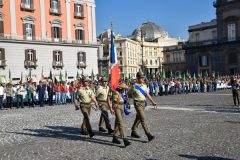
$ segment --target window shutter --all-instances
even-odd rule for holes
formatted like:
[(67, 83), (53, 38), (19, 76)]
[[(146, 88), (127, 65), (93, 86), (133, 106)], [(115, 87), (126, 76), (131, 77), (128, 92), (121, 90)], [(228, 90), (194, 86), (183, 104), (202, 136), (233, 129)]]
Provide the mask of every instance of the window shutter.
[(82, 40), (85, 41), (85, 30), (82, 30)]
[(28, 50), (26, 48), (25, 53), (25, 61), (28, 61), (29, 60), (28, 55)]
[(63, 61), (63, 53), (64, 52), (60, 51), (60, 61)]
[(84, 5), (81, 5), (81, 9), (82, 17), (84, 17)]
[(86, 52), (83, 52), (83, 62), (86, 63)]
[(54, 27), (51, 27), (51, 35), (53, 41), (54, 38)]
[(59, 27), (59, 35), (60, 41), (62, 38), (62, 29), (63, 28)]
[(5, 60), (5, 49), (3, 47), (2, 52), (2, 60)]
[(31, 10), (32, 9), (34, 9), (34, 0), (31, 0), (30, 3)]
[(209, 63), (209, 56), (206, 56), (206, 64), (208, 67)]
[(78, 4), (74, 3), (74, 13), (78, 12), (77, 11), (77, 5)]
[(52, 0), (50, 0), (50, 8), (52, 8)]
[(61, 12), (61, 0), (59, 0), (58, 3), (58, 7), (59, 11), (58, 9), (59, 13), (58, 11), (59, 15)]
[(78, 61), (76, 62), (80, 62), (80, 56), (81, 52), (79, 52), (78, 51), (77, 56)]
[[(3, 24), (3, 21), (0, 21), (0, 34), (2, 33), (4, 33), (4, 24)], [(0, 36), (1, 36), (1, 35)]]
[(55, 57), (56, 51), (53, 51), (53, 62), (57, 61), (56, 60)]
[(75, 39), (78, 40), (78, 30), (76, 28), (75, 33)]
[(35, 24), (32, 24), (32, 39), (35, 40), (36, 39), (35, 32)]
[(23, 34), (25, 40), (26, 38), (26, 24), (23, 23)]
[(37, 60), (36, 57), (36, 50), (32, 50), (33, 52), (33, 61), (35, 62)]
[(203, 57), (199, 56), (199, 65), (202, 66), (202, 58)]

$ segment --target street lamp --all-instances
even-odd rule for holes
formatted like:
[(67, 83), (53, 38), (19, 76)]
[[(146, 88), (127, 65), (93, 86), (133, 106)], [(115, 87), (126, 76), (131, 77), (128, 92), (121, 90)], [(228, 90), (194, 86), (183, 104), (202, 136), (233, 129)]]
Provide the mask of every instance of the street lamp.
[(143, 51), (144, 45), (144, 38), (146, 34), (144, 30), (142, 28), (140, 29), (141, 33), (141, 40), (142, 54), (142, 64), (141, 69), (143, 73), (144, 71), (144, 57), (143, 59), (144, 55), (144, 49)]

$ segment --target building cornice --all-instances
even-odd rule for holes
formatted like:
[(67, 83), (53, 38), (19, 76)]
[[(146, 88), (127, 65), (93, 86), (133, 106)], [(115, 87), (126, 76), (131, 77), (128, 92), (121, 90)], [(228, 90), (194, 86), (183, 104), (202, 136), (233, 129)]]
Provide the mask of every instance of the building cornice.
[(36, 41), (32, 41), (16, 40), (12, 40), (0, 39), (0, 43), (10, 43), (25, 44), (30, 44), (43, 45), (58, 46), (63, 46), (78, 47), (89, 47), (98, 48), (102, 45), (98, 44), (82, 44), (66, 43), (61, 43), (57, 42), (59, 43), (49, 42)]

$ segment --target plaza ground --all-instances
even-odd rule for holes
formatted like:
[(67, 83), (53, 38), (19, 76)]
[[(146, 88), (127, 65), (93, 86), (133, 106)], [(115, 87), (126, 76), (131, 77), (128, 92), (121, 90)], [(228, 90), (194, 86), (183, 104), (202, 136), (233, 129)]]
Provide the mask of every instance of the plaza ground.
[[(112, 137), (107, 134), (97, 132), (98, 128), (98, 121), (100, 113), (92, 110), (91, 116), (91, 120), (93, 128), (96, 132), (96, 136), (90, 139), (88, 136), (81, 136), (79, 127), (82, 121), (82, 115), (80, 111), (75, 111), (73, 105), (62, 106), (52, 106), (18, 109), (12, 109), (0, 111), (0, 159), (13, 159), (20, 160), (47, 159), (51, 160), (64, 159), (70, 160), (73, 159), (165, 159), (173, 160), (178, 159), (209, 160), (207, 159), (221, 160), (240, 159), (240, 108), (233, 106), (231, 92), (226, 90), (213, 93), (199, 93), (195, 94), (154, 97), (158, 104), (158, 109), (152, 109), (152, 106), (147, 107), (146, 114), (150, 130), (156, 137), (154, 141), (148, 142), (141, 126), (139, 128), (140, 139), (136, 139), (128, 137), (133, 144), (125, 149), (122, 145), (116, 145), (111, 143)], [(133, 114), (125, 119), (126, 134), (129, 136), (131, 132), (131, 127), (135, 117), (134, 109), (132, 108)], [(113, 124), (115, 118), (111, 117), (111, 123)]]

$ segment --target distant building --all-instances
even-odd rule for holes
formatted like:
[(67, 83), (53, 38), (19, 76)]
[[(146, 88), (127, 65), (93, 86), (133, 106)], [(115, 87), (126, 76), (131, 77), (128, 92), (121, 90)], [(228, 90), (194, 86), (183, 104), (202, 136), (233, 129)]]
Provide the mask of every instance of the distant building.
[(168, 75), (171, 73), (175, 74), (173, 75), (178, 75), (182, 73), (187, 71), (186, 64), (185, 51), (183, 47), (184, 47), (184, 43), (183, 42), (179, 42), (178, 45), (168, 46), (163, 48), (164, 59), (163, 66)]
[(99, 47), (96, 40), (95, 0), (77, 0), (73, 1), (69, 0), (5, 0), (0, 2), (0, 75), (8, 81), (8, 77), (9, 69), (11, 72), (12, 80), (19, 81), (22, 73), (23, 73), (24, 79), (28, 74), (30, 68), (33, 76), (40, 80), (42, 69), (45, 77), (48, 77), (50, 70), (51, 69), (54, 76), (58, 77), (60, 73), (60, 70), (67, 71), (68, 79), (73, 80), (76, 76), (77, 70), (79, 69), (90, 75), (92, 70), (97, 74), (97, 55)]
[[(180, 41), (177, 39), (169, 37), (168, 33), (154, 23), (150, 22), (146, 22), (141, 25), (134, 30), (131, 36), (127, 37), (120, 36), (116, 35), (115, 38), (115, 45), (117, 49), (118, 58), (118, 62), (120, 66), (121, 74), (123, 78), (135, 78), (137, 72), (143, 67), (145, 73), (148, 78), (152, 77), (156, 77), (162, 71), (163, 55), (163, 47), (166, 46), (175, 45)], [(98, 37), (103, 44), (103, 54), (101, 58), (100, 56), (99, 63), (99, 73), (102, 73), (109, 69), (110, 42), (110, 30), (107, 30), (98, 36)], [(141, 64), (143, 60), (143, 65)]]
[(210, 74), (219, 72), (221, 74), (235, 74), (240, 72), (240, 16), (240, 0), (218, 0), (214, 2), (214, 7), (216, 7), (216, 13), (217, 15), (216, 20), (206, 23), (202, 23), (198, 25), (192, 26), (189, 27), (189, 42), (185, 45), (184, 49), (186, 50), (186, 66), (188, 70), (192, 73), (201, 73), (210, 75)]

